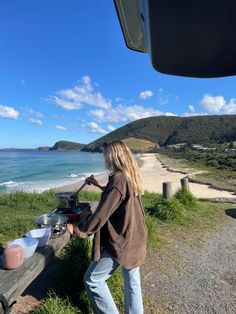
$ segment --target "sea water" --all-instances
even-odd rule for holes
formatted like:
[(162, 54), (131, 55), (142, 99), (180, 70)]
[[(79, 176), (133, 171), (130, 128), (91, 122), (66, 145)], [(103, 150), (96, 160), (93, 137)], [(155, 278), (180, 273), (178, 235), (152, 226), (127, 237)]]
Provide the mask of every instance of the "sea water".
[(33, 151), (0, 151), (0, 193), (10, 193), (19, 190), (30, 192), (41, 192), (48, 189), (75, 183), (82, 180), (90, 174), (98, 174), (105, 171), (105, 164), (103, 154), (98, 153), (76, 152), (57, 152), (53, 151), (49, 152)]

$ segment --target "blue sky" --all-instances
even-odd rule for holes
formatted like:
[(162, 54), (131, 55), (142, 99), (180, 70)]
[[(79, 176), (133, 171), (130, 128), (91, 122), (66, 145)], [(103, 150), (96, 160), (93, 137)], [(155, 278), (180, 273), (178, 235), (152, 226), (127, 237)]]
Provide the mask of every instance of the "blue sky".
[(149, 55), (135, 52), (126, 48), (114, 6), (113, 1), (79, 0), (1, 0), (0, 5), (0, 147), (28, 147), (51, 146), (60, 139), (84, 143), (88, 143), (117, 128), (139, 118), (157, 115), (174, 115), (183, 116), (205, 114), (236, 114), (236, 100), (235, 77), (211, 79), (187, 78), (165, 75), (157, 72), (152, 68)]

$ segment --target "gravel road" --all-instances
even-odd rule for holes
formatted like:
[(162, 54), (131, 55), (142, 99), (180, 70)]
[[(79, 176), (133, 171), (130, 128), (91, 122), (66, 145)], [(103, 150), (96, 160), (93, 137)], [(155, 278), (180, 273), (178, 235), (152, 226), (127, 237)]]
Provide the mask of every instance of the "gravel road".
[[(204, 245), (200, 248), (192, 249), (182, 243), (175, 243), (173, 248), (174, 258), (170, 256), (162, 256), (160, 252), (150, 255), (148, 262), (142, 270), (143, 278), (143, 286), (144, 294), (148, 296), (156, 306), (152, 313), (201, 314), (236, 314), (236, 219), (227, 215), (225, 220), (219, 229), (207, 237), (204, 241)], [(236, 218), (236, 209), (231, 209), (228, 211)], [(162, 266), (166, 264), (166, 269)]]

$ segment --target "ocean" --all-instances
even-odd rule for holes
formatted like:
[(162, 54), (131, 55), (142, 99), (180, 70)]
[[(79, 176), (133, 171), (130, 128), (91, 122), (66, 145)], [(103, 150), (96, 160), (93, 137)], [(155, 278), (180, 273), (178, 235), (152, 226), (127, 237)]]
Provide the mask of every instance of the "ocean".
[(98, 174), (105, 171), (105, 164), (103, 154), (98, 153), (76, 152), (53, 152), (30, 151), (2, 151), (0, 154), (0, 193), (10, 193), (19, 190), (30, 192), (41, 192), (53, 188), (74, 183), (82, 180), (90, 174)]

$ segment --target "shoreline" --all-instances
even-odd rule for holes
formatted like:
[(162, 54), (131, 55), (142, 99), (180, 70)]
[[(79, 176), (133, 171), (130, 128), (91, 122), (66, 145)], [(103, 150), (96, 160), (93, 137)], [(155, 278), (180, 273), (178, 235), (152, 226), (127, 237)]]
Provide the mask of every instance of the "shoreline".
[[(181, 188), (180, 178), (181, 179), (192, 174), (186, 168), (186, 172), (180, 170), (168, 168), (160, 161), (156, 153), (143, 153), (139, 154), (136, 154), (136, 160), (140, 169), (141, 179), (144, 191), (162, 194), (162, 188), (163, 182), (172, 182), (172, 194), (174, 194), (177, 190)], [(202, 199), (214, 200), (221, 199), (228, 199), (236, 201), (236, 197), (234, 193), (229, 191), (216, 189), (212, 186), (199, 182), (192, 182), (191, 178), (189, 181), (189, 188), (191, 193), (196, 197)], [(33, 191), (24, 191), (26, 192), (31, 192), (40, 193), (48, 191), (59, 192), (75, 192), (81, 187), (84, 182), (85, 178), (81, 176), (76, 182), (74, 181), (69, 184), (60, 185), (55, 187), (45, 188), (39, 191), (37, 189)], [(95, 177), (101, 185), (107, 185), (109, 172), (106, 169), (98, 173), (94, 173)], [(99, 188), (92, 185), (86, 185), (82, 191), (87, 191), (100, 192)], [(92, 173), (88, 174), (89, 177)], [(8, 194), (7, 192), (2, 194)], [(23, 191), (25, 190), (18, 190)]]
[[(187, 173), (175, 171), (173, 173), (172, 169), (166, 168), (157, 157), (157, 153), (145, 153), (136, 155), (136, 160), (140, 168), (141, 178), (144, 191), (162, 194), (162, 186), (163, 182), (172, 182), (172, 193), (174, 194), (177, 190), (181, 188), (180, 179), (186, 177)], [(217, 190), (210, 186), (203, 183), (197, 183), (189, 181), (189, 188), (191, 192), (194, 196), (198, 198), (209, 199), (227, 199), (236, 200), (236, 196), (231, 192), (223, 190)], [(62, 186), (53, 190), (63, 192), (74, 192), (80, 188), (84, 181), (81, 181), (70, 185)], [(99, 182), (101, 184), (106, 184), (108, 180), (108, 171), (105, 171), (99, 175), (95, 175), (95, 177)], [(84, 191), (100, 191), (98, 187), (92, 186), (85, 186)]]
[[(76, 192), (83, 184), (85, 180), (81, 178), (81, 180), (77, 180), (79, 181), (67, 185), (63, 185), (56, 188), (50, 189), (56, 192)], [(98, 174), (95, 174), (94, 177), (98, 180), (100, 184), (102, 184), (106, 185), (108, 181), (108, 171), (106, 170)], [(92, 185), (86, 185), (83, 190), (86, 191), (96, 191), (100, 189)], [(92, 173), (91, 174), (92, 176)]]
[[(53, 190), (57, 192), (75, 192), (81, 187), (84, 182), (84, 179), (82, 179), (78, 181), (71, 184), (65, 185), (52, 189)], [(100, 184), (105, 185), (107, 184), (108, 180), (109, 171), (108, 170), (104, 170), (104, 171), (98, 174), (95, 174), (94, 177), (98, 180)], [(140, 169), (141, 169), (144, 164), (144, 162), (141, 158), (142, 155), (140, 154), (136, 154), (136, 161)], [(83, 190), (86, 191), (100, 191), (100, 189), (92, 185), (86, 185)], [(90, 176), (92, 174), (91, 172)]]

